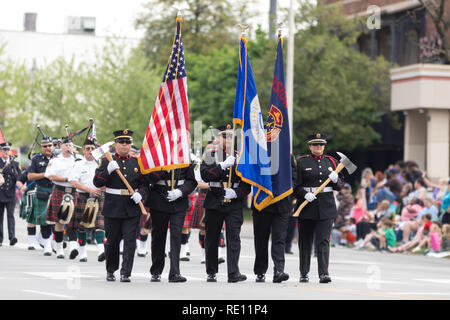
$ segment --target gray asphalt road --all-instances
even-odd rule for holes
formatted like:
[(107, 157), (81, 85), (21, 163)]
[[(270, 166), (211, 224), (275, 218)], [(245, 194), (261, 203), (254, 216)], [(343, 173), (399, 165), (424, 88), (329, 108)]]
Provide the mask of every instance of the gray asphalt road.
[[(347, 300), (412, 299), (450, 299), (450, 260), (423, 256), (362, 251), (343, 247), (332, 248), (329, 269), (333, 281), (328, 284), (318, 284), (317, 259), (313, 258), (309, 284), (299, 284), (298, 259), (298, 249), (291, 255), (286, 256), (286, 271), (290, 276), (289, 280), (281, 284), (272, 284), (272, 266), (270, 262), (266, 283), (255, 283), (255, 277), (252, 270), (254, 256), (251, 222), (245, 222), (242, 232), (242, 248), (240, 260), (241, 272), (247, 275), (248, 281), (234, 284), (227, 283), (226, 265), (221, 263), (217, 283), (207, 283), (204, 265), (200, 263), (201, 253), (198, 243), (198, 231), (194, 230), (190, 238), (191, 262), (181, 262), (182, 273), (189, 281), (180, 284), (168, 283), (168, 258), (161, 283), (150, 283), (149, 269), (151, 264), (150, 257), (141, 258), (136, 256), (131, 283), (105, 282), (105, 265), (96, 261), (96, 245), (88, 245), (88, 263), (82, 263), (77, 260), (69, 260), (67, 250), (65, 260), (56, 259), (56, 255), (44, 258), (42, 249), (28, 252), (26, 240), (26, 223), (17, 217), (16, 224), (18, 243), (11, 248), (6, 240), (0, 250), (0, 299), (41, 300), (99, 299), (112, 300), (144, 299), (153, 300), (286, 300), (318, 300), (341, 299)], [(6, 234), (6, 221), (4, 226)]]

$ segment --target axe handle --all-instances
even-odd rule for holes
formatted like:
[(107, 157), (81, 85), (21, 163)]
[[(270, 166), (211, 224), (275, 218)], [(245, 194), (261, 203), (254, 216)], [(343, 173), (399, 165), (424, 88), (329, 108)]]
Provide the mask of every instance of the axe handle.
[[(322, 192), (325, 187), (331, 182), (331, 179), (329, 177), (314, 193), (315, 197), (316, 196), (321, 192)], [(303, 202), (296, 211), (293, 216), (294, 217), (298, 217), (301, 211), (309, 202), (306, 200), (303, 201)], [(341, 163), (340, 162), (335, 171), (337, 173), (339, 173), (344, 167), (345, 166)]]
[[(115, 170), (123, 182), (126, 186), (130, 193), (133, 195), (135, 192), (122, 173), (119, 169), (117, 169)], [(138, 204), (141, 210), (142, 214), (146, 215), (148, 214), (141, 200)], [(106, 151), (105, 156), (109, 162), (113, 161), (111, 154), (108, 151), (107, 153)]]

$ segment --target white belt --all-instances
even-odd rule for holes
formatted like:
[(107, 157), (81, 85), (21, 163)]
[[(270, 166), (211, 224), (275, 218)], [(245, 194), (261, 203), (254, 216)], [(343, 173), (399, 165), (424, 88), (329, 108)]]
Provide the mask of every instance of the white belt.
[[(171, 180), (160, 180), (156, 182), (157, 185), (170, 186), (171, 186)], [(184, 184), (185, 180), (178, 180), (177, 185), (181, 185)], [(166, 183), (167, 181), (167, 185)]]
[(106, 188), (105, 192), (110, 194), (117, 195), (131, 195), (131, 193), (126, 189), (120, 189)]
[[(313, 193), (319, 188), (317, 187), (303, 187), (304, 190), (309, 192)], [(333, 190), (333, 188), (331, 187), (326, 187), (321, 191), (324, 192), (332, 192)]]
[[(225, 184), (225, 182), (223, 186), (221, 182), (209, 182), (209, 186), (212, 187), (220, 187), (220, 188), (224, 186)], [(235, 183), (234, 182), (232, 188), (237, 188), (239, 186), (239, 182)]]

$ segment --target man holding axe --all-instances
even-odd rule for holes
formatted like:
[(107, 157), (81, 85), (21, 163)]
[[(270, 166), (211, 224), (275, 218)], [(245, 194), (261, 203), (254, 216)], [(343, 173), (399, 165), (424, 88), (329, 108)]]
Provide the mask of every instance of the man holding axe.
[(344, 155), (340, 154), (342, 159), (340, 163), (332, 157), (324, 154), (324, 149), (327, 142), (327, 136), (321, 133), (317, 133), (312, 135), (308, 136), (307, 141), (311, 154), (299, 157), (297, 160), (297, 176), (294, 194), (297, 200), (296, 210), (293, 216), (298, 216), (299, 245), (300, 265), (300, 282), (309, 282), (309, 278), (308, 274), (310, 269), (311, 252), (314, 241), (317, 248), (318, 270), (320, 283), (332, 282), (328, 272), (329, 258), (329, 241), (334, 219), (338, 216), (334, 197), (333, 190), (339, 191), (345, 183), (337, 174), (345, 167), (351, 174), (357, 167), (349, 161)]
[(98, 188), (106, 187), (103, 211), (105, 232), (107, 240), (105, 248), (106, 260), (107, 281), (115, 281), (114, 272), (119, 269), (119, 245), (122, 238), (124, 241), (124, 246), (120, 282), (130, 282), (130, 278), (133, 265), (136, 243), (136, 234), (141, 214), (147, 214), (141, 200), (146, 193), (146, 188), (144, 179), (139, 169), (138, 160), (130, 155), (133, 131), (126, 129), (113, 132), (115, 137), (114, 144), (116, 152), (113, 156), (109, 152), (110, 143), (103, 145), (92, 152), (93, 157), (97, 159), (104, 155), (94, 175), (93, 183)]

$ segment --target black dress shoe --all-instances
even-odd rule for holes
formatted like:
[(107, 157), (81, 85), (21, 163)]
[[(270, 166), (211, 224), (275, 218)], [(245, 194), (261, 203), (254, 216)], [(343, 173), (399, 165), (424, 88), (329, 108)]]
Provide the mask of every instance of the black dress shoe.
[(226, 260), (222, 257), (221, 256), (218, 260), (218, 264), (224, 263), (225, 261)]
[(34, 246), (30, 246), (29, 245), (28, 250), (35, 250), (35, 247)]
[(187, 279), (179, 274), (174, 274), (176, 275), (169, 276), (169, 282), (175, 283), (180, 282), (186, 282), (187, 280)]
[(207, 277), (207, 282), (217, 282), (217, 279), (216, 274), (212, 273), (210, 274), (208, 274)]
[(161, 282), (161, 275), (159, 274), (152, 274), (150, 281), (153, 282)]
[(131, 282), (130, 277), (125, 275), (121, 275), (120, 280), (120, 282)]
[(78, 255), (78, 253), (79, 253), (77, 249), (73, 249), (70, 253), (69, 258), (71, 260), (75, 259)]
[(265, 275), (263, 274), (258, 274), (255, 280), (255, 282), (265, 282)]
[(98, 262), (103, 262), (105, 259), (105, 253), (103, 253), (99, 255), (98, 258)]
[(78, 261), (83, 262), (87, 262), (88, 261), (87, 258), (82, 258)]
[(308, 283), (309, 281), (309, 276), (307, 275), (301, 275), (300, 280), (299, 282), (304, 283)]
[(278, 271), (277, 270), (274, 274), (273, 279), (273, 283), (280, 283), (289, 279), (289, 275), (286, 273)]
[(230, 283), (234, 283), (242, 281), (244, 281), (248, 278), (245, 275), (241, 274), (235, 274), (237, 275), (232, 275), (228, 276), (228, 282)]
[(319, 277), (319, 283), (327, 283), (331, 282), (331, 279), (329, 275), (322, 275), (320, 276)]
[(106, 280), (112, 282), (110, 281), (115, 281), (116, 279), (113, 273), (107, 272), (107, 275)]
[(11, 239), (10, 242), (10, 246), (14, 246), (17, 242), (17, 237), (16, 239), (15, 237)]

